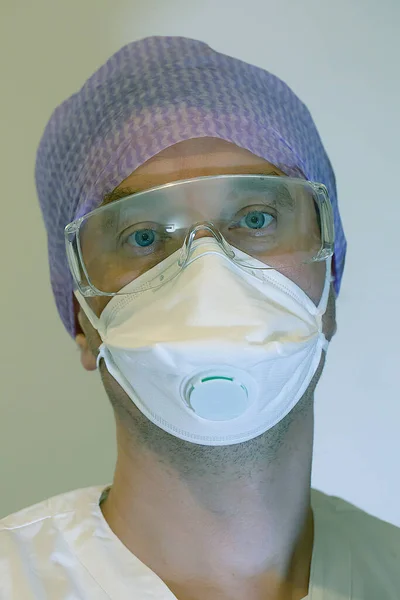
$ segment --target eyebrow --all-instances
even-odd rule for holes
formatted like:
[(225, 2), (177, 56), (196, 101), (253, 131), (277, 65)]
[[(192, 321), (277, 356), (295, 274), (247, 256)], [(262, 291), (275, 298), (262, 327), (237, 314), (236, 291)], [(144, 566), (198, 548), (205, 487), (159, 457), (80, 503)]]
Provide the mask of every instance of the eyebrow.
[[(103, 206), (115, 201), (121, 199), (125, 197), (139, 193), (152, 188), (147, 188), (143, 189), (131, 187), (123, 188), (118, 188), (118, 187), (105, 195), (100, 205)], [(280, 177), (285, 176), (275, 171), (272, 171), (267, 173), (261, 173), (258, 175), (271, 176), (275, 176)]]
[(137, 188), (127, 187), (129, 188), (118, 188), (106, 194), (101, 202), (100, 206), (106, 205), (112, 202), (123, 198), (127, 196), (133, 195), (145, 190)]

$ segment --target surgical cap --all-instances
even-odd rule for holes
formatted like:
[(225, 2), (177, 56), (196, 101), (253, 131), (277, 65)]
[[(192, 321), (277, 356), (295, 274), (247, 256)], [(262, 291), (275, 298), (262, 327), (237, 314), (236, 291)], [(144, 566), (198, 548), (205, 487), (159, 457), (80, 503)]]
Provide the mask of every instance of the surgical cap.
[(338, 207), (334, 172), (308, 109), (283, 81), (265, 70), (213, 50), (205, 43), (188, 38), (155, 36), (130, 43), (120, 49), (85, 82), (83, 87), (56, 108), (46, 126), (37, 151), (35, 170), (36, 187), (47, 231), (51, 283), (57, 307), (67, 331), (74, 337), (76, 332), (72, 277), (68, 267), (64, 238), (64, 227), (71, 221), (98, 207), (106, 194), (114, 189), (137, 168), (159, 152), (181, 141), (208, 136), (223, 139), (249, 151), (273, 164), (290, 176), (301, 176), (327, 185), (333, 207), (336, 238), (333, 268), (335, 293), (339, 293), (345, 258), (346, 244)]

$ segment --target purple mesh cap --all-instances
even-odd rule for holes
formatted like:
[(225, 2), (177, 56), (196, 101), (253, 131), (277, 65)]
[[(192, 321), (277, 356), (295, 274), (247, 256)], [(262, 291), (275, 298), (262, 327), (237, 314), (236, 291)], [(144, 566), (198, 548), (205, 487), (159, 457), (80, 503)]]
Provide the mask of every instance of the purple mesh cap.
[(265, 70), (215, 51), (203, 42), (181, 37), (151, 37), (125, 45), (87, 80), (83, 87), (54, 110), (41, 138), (37, 152), (35, 168), (36, 187), (47, 231), (51, 281), (57, 307), (67, 331), (74, 338), (76, 331), (72, 277), (67, 262), (64, 239), (64, 228), (70, 222), (99, 206), (105, 194), (111, 191), (144, 162), (171, 145), (192, 138), (211, 136), (231, 142), (274, 164), (288, 175), (298, 177), (302, 172), (307, 179), (324, 183), (328, 189), (333, 206), (336, 238), (333, 268), (335, 291), (338, 295), (345, 259), (346, 243), (338, 208), (334, 173), (309, 111), (285, 83)]

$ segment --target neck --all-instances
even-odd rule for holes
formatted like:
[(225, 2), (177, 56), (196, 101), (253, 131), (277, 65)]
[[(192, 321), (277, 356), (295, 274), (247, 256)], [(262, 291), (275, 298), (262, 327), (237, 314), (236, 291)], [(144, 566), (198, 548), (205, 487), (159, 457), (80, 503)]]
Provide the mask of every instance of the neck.
[(139, 442), (117, 417), (118, 456), (113, 483), (108, 498), (102, 505), (103, 514), (111, 528), (129, 550), (156, 573), (180, 599), (219, 598), (258, 600), (299, 600), (307, 594), (313, 543), (313, 518), (310, 503), (313, 424), (312, 409), (299, 404), (289, 415), (269, 432), (247, 443), (223, 447), (205, 447), (178, 440), (156, 428), (156, 432), (170, 447), (158, 452), (153, 446)]

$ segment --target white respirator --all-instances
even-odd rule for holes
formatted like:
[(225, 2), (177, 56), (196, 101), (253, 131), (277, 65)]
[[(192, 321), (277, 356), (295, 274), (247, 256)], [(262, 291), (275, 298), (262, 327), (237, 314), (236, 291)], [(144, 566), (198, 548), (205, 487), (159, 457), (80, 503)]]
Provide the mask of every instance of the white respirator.
[[(98, 319), (79, 292), (74, 292), (84, 311), (102, 339), (97, 362), (104, 358), (107, 369), (143, 414), (152, 422), (170, 434), (196, 444), (215, 446), (241, 443), (256, 437), (270, 429), (285, 417), (303, 396), (319, 365), (322, 350), (327, 350), (328, 344), (322, 330), (322, 319), (327, 306), (331, 278), (331, 257), (326, 262), (326, 274), (323, 292), (318, 306), (289, 278), (237, 249), (235, 255), (246, 263), (246, 269), (229, 259), (214, 237), (194, 239), (190, 259), (178, 275), (156, 288), (146, 289), (146, 282), (152, 278), (151, 270), (123, 288), (124, 295), (113, 296)], [(158, 274), (179, 260), (179, 250), (157, 266)]]

